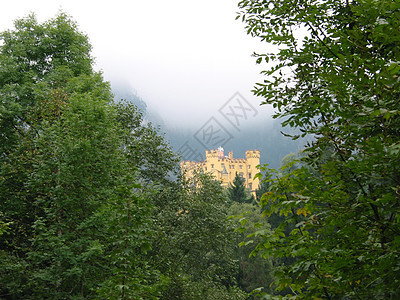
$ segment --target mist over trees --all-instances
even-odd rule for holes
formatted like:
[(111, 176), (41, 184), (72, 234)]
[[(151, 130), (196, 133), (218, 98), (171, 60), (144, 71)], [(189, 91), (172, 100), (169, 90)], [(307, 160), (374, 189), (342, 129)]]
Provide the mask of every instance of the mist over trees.
[[(300, 139), (293, 141), (288, 137), (284, 136), (281, 132), (293, 134), (300, 133), (291, 128), (284, 128), (281, 124), (283, 120), (274, 120), (270, 121), (266, 115), (263, 122), (261, 119), (250, 126), (243, 125), (238, 132), (234, 132), (234, 138), (224, 146), (228, 151), (233, 151), (235, 157), (243, 157), (246, 150), (253, 149), (261, 150), (261, 164), (267, 164), (272, 168), (279, 168), (282, 158), (290, 153), (296, 153), (305, 146), (307, 139)], [(190, 124), (185, 128), (181, 128), (165, 122), (162, 117), (162, 112), (152, 111), (148, 110), (145, 99), (143, 99), (127, 84), (116, 82), (112, 82), (112, 89), (115, 101), (119, 101), (122, 99), (137, 106), (143, 115), (145, 122), (151, 122), (158, 131), (171, 145), (174, 152), (178, 152), (182, 145), (189, 141), (194, 150), (202, 155), (204, 160), (205, 150), (204, 146), (197, 142), (193, 137), (197, 130)], [(188, 159), (183, 156), (182, 159)]]
[(114, 81), (112, 82), (111, 83), (111, 88), (114, 95), (114, 99), (117, 103), (118, 102), (122, 100), (130, 103), (136, 106), (136, 107), (143, 115), (145, 118), (147, 115), (147, 105), (146, 103), (128, 83), (123, 83), (118, 81)]
[[(261, 155), (260, 160), (261, 164), (267, 164), (272, 168), (279, 168), (282, 158), (292, 152), (296, 153), (303, 148), (307, 141), (304, 139), (293, 141), (289, 138), (282, 135), (281, 131), (286, 132), (293, 132), (292, 129), (283, 128), (281, 125), (282, 120), (273, 120), (272, 123), (267, 120), (268, 116), (265, 116), (265, 122), (258, 122), (251, 126), (243, 126), (240, 131), (234, 133), (234, 138), (223, 146), (225, 150), (234, 152), (234, 157), (240, 158), (244, 157), (245, 151), (253, 149), (260, 150)], [(161, 127), (161, 131), (165, 132), (165, 136), (175, 151), (178, 151), (185, 143), (189, 141), (194, 150), (201, 154), (205, 160), (205, 148), (192, 137), (197, 131), (189, 128), (173, 128), (166, 125)]]

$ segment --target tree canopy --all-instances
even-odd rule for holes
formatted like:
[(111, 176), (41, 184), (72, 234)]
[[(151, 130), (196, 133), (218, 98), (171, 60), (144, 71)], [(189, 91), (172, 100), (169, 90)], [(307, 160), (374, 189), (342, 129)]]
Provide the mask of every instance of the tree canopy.
[[(269, 63), (270, 68), (263, 72), (265, 80), (255, 86), (254, 93), (263, 98), (263, 104), (272, 104), (276, 110), (275, 118), (284, 118), (283, 124), (299, 128), (303, 136), (310, 135), (315, 139), (306, 146), (303, 159), (304, 166), (280, 177), (268, 177), (273, 187), (262, 197), (261, 204), (270, 206), (266, 214), (278, 212), (286, 216), (286, 221), (254, 249), (264, 255), (293, 256), (297, 258), (293, 265), (283, 268), (277, 283), (279, 289), (289, 288), (295, 298), (323, 297), (328, 299), (347, 298), (399, 298), (399, 274), (400, 208), (399, 179), (400, 139), (399, 96), (400, 80), (400, 2), (390, 0), (323, 0), (239, 1), (239, 16), (245, 24), (248, 33), (272, 45), (270, 53), (255, 54), (258, 63)], [(294, 222), (295, 228), (289, 236), (282, 233), (287, 222)]]
[[(0, 62), (0, 221), (2, 227), (0, 238), (0, 297), (10, 299), (34, 299), (50, 297), (54, 299), (108, 297), (151, 299), (156, 294), (148, 280), (156, 275), (148, 271), (143, 256), (150, 246), (150, 219), (151, 203), (144, 196), (139, 169), (144, 172), (150, 167), (132, 159), (132, 132), (135, 128), (142, 133), (136, 135), (143, 140), (155, 140), (149, 127), (143, 133), (141, 121), (135, 123), (123, 121), (120, 113), (122, 104), (116, 106), (109, 86), (92, 67), (91, 47), (86, 36), (79, 31), (76, 24), (67, 15), (62, 14), (40, 25), (33, 15), (15, 22), (15, 29), (1, 33)], [(158, 175), (166, 174), (165, 167)], [(159, 150), (165, 145), (158, 143)]]

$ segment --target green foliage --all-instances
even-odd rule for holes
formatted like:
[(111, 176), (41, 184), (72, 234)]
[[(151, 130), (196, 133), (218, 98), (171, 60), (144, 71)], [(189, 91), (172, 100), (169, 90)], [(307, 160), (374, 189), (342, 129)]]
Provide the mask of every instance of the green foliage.
[[(259, 185), (258, 190), (257, 188), (255, 192), (256, 194), (256, 201), (258, 204), (260, 200), (262, 196), (262, 195), (269, 191), (269, 183), (265, 181), (261, 181)], [(261, 174), (260, 173), (260, 178), (262, 178)]]
[(151, 183), (161, 185), (168, 185), (173, 178), (177, 176), (178, 170), (178, 156), (174, 154), (170, 146), (160, 134), (153, 127), (151, 123), (144, 122), (142, 113), (134, 105), (124, 101), (119, 101), (116, 105), (118, 120), (125, 130), (124, 140), (125, 150), (132, 164), (138, 167), (141, 181), (146, 184)]
[(270, 286), (273, 280), (273, 275), (275, 262), (270, 259), (264, 259), (260, 256), (250, 256), (255, 244), (256, 244), (262, 240), (254, 236), (254, 233), (262, 229), (268, 231), (270, 230), (270, 226), (265, 218), (262, 217), (259, 207), (253, 204), (247, 203), (233, 203), (228, 210), (228, 214), (233, 217), (229, 217), (236, 222), (235, 228), (237, 245), (235, 251), (235, 256), (239, 264), (238, 284), (246, 292), (251, 293), (253, 290), (262, 288), (262, 291), (272, 293)]
[(141, 186), (136, 183), (134, 178), (122, 178), (120, 184), (111, 200), (101, 213), (102, 217), (106, 220), (105, 224), (109, 233), (107, 237), (108, 243), (106, 251), (103, 251), (108, 263), (107, 268), (102, 271), (107, 271), (107, 276), (105, 281), (100, 284), (97, 293), (101, 298), (108, 299), (157, 299), (159, 286), (156, 282), (158, 279), (158, 275), (155, 271), (151, 270), (147, 260), (144, 259), (151, 246), (149, 237), (151, 224), (149, 216), (150, 211), (150, 207), (148, 202), (138, 190)]
[[(303, 136), (310, 134), (316, 139), (306, 147), (301, 167), (274, 178), (270, 173), (271, 192), (264, 194), (261, 200), (262, 205), (267, 206), (266, 214), (278, 213), (286, 218), (273, 234), (265, 234), (254, 251), (266, 256), (296, 256), (296, 262), (278, 272), (277, 289), (290, 288), (295, 298), (352, 298), (395, 299), (399, 297), (398, 286), (400, 281), (398, 244), (400, 231), (399, 160), (399, 134), (400, 122), (398, 105), (400, 82), (400, 32), (400, 2), (388, 0), (379, 1), (371, 0), (346, 1), (286, 0), (282, 1), (240, 1), (240, 16), (245, 23), (248, 33), (274, 45), (272, 53), (256, 55), (257, 63), (270, 62), (271, 68), (263, 72), (266, 76), (264, 82), (256, 85), (254, 93), (264, 98), (264, 103), (273, 105), (276, 109), (275, 117), (285, 117), (284, 124), (299, 128)], [(285, 232), (285, 226), (292, 223), (295, 227), (288, 236)]]
[(0, 297), (10, 299), (122, 298), (150, 299), (156, 295), (159, 287), (155, 284), (157, 273), (150, 270), (143, 258), (150, 245), (150, 218), (151, 206), (145, 195), (144, 188), (138, 183), (140, 175), (137, 170), (142, 167), (132, 160), (126, 141), (131, 132), (120, 119), (119, 112), (123, 108), (113, 103), (109, 85), (104, 82), (101, 75), (93, 72), (89, 44), (86, 37), (77, 31), (76, 25), (62, 13), (54, 19), (39, 25), (33, 16), (16, 21), (16, 29), (2, 34), (3, 43), (0, 49), (0, 109), (1, 142), (0, 155), (0, 209), (1, 213), (0, 258)]
[(82, 77), (93, 74), (92, 67), (92, 59), (90, 55), (90, 45), (86, 36), (79, 32), (75, 23), (65, 14), (61, 14), (57, 17), (43, 24), (38, 24), (34, 15), (15, 21), (15, 30), (3, 32), (0, 37), (3, 42), (0, 55), (0, 85), (1, 89), (0, 98), (0, 113), (1, 117), (0, 128), (2, 133), (0, 137), (0, 152), (3, 156), (8, 149), (12, 149), (13, 143), (18, 140), (23, 130), (27, 111), (38, 102), (49, 94), (51, 90), (66, 87), (66, 84), (71, 77)]
[(228, 205), (228, 200), (221, 185), (205, 174), (198, 174), (189, 181), (177, 182), (164, 188), (156, 204), (155, 227), (155, 235), (151, 255), (154, 260), (154, 264), (169, 280), (169, 284), (162, 293), (162, 298), (167, 299), (246, 299), (245, 294), (236, 287), (237, 265), (234, 256), (235, 241), (233, 229), (227, 218), (226, 210)]

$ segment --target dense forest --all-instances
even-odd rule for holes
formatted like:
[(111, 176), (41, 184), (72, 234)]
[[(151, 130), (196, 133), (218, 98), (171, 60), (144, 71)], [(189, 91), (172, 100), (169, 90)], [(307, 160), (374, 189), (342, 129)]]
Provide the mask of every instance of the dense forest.
[(0, 299), (398, 299), (400, 274), (400, 185), (399, 178), (400, 152), (399, 141), (400, 3), (393, 1), (284, 0), (279, 1), (239, 1), (238, 19), (243, 22), (248, 34), (276, 46), (274, 53), (254, 54), (257, 63), (266, 65), (265, 80), (255, 86), (254, 93), (276, 108), (274, 117), (290, 128), (290, 136), (295, 141), (305, 138), (308, 142), (302, 151), (280, 156), (276, 167), (260, 166), (260, 185), (255, 197), (246, 190), (239, 175), (226, 190), (208, 174), (198, 172), (189, 180), (182, 176), (178, 167), (180, 158), (169, 143), (149, 121), (145, 102), (122, 91), (113, 91), (100, 72), (95, 72), (89, 39), (68, 15), (61, 13), (42, 24), (32, 15), (15, 21), (15, 28), (0, 33)]

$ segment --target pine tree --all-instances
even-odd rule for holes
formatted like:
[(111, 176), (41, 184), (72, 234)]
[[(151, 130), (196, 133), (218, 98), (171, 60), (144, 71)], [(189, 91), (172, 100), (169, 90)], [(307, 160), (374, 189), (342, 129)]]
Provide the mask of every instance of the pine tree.
[(249, 194), (245, 187), (245, 182), (244, 178), (240, 177), (240, 175), (236, 172), (235, 178), (228, 188), (228, 193), (229, 197), (232, 202), (245, 203), (250, 203), (254, 201), (254, 197), (253, 196)]

